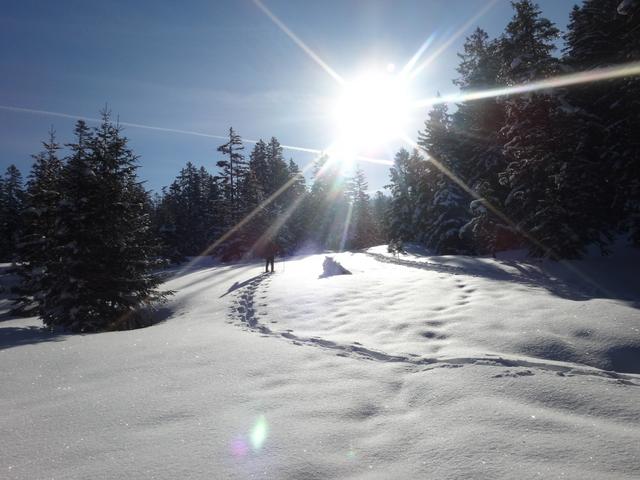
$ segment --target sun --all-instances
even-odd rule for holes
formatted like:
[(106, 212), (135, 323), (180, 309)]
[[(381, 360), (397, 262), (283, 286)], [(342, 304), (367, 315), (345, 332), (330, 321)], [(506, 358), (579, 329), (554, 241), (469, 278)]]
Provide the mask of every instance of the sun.
[(407, 82), (399, 75), (395, 75), (389, 69), (383, 72), (366, 72), (345, 83), (333, 106), (332, 116), (335, 133), (333, 150), (345, 156), (358, 155), (374, 152), (400, 136), (409, 122), (410, 98)]

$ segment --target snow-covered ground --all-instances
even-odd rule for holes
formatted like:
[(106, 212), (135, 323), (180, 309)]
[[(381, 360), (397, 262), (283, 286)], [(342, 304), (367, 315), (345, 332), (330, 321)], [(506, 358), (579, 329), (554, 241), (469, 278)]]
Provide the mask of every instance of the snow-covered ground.
[(0, 317), (0, 478), (40, 479), (49, 478), (365, 479), (462, 478), (638, 478), (640, 474), (640, 310), (639, 253), (619, 248), (615, 256), (562, 264), (526, 262), (515, 256), (493, 259), (427, 256), (418, 251), (395, 258), (381, 246), (366, 253), (341, 253), (333, 256), (353, 274), (321, 277), (324, 255), (301, 256), (278, 263), (275, 275), (263, 274), (261, 262), (224, 266), (203, 261), (175, 271), (165, 287), (176, 291), (157, 324), (142, 330), (85, 335), (53, 335), (39, 331), (39, 320)]

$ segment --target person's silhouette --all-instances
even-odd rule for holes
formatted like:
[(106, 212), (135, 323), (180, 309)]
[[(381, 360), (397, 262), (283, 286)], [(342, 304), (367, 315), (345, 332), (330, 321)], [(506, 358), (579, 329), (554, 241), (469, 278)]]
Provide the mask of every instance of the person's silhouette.
[(269, 273), (269, 265), (271, 268), (271, 273), (274, 273), (274, 269), (275, 257), (279, 250), (277, 244), (271, 240), (267, 240), (264, 245), (262, 253), (263, 259), (264, 257), (266, 261), (265, 268), (265, 273)]

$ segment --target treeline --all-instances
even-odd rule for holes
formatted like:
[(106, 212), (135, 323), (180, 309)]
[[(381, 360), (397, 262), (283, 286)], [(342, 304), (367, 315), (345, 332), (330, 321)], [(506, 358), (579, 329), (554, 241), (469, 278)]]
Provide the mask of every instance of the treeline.
[(220, 157), (215, 174), (189, 163), (182, 169), (172, 184), (153, 199), (153, 224), (164, 255), (173, 260), (180, 260), (187, 256), (212, 254), (224, 260), (236, 259), (253, 254), (262, 240), (268, 239), (276, 242), (283, 253), (292, 253), (301, 250), (364, 248), (386, 240), (386, 229), (383, 220), (388, 199), (380, 194), (372, 201), (367, 193), (368, 185), (363, 172), (358, 167), (353, 178), (345, 178), (338, 164), (325, 157), (318, 158), (314, 165), (314, 180), (308, 188), (305, 177), (295, 162), (284, 159), (282, 146), (275, 137), (268, 142), (258, 140), (247, 157), (243, 152), (244, 146), (239, 135), (230, 128), (229, 141), (219, 147)]
[[(635, 75), (621, 78), (559, 88), (550, 81), (549, 89), (458, 103), (456, 112), (450, 115), (445, 104), (434, 105), (417, 140), (420, 150), (398, 152), (391, 173), (392, 202), (389, 217), (392, 238), (420, 242), (438, 253), (483, 254), (525, 245), (533, 255), (560, 258), (578, 258), (589, 244), (597, 244), (605, 251), (613, 236), (625, 232), (636, 245), (640, 245), (640, 82)], [(465, 93), (514, 86), (570, 74), (640, 61), (640, 12), (637, 4), (615, 0), (587, 0), (572, 10), (561, 56), (553, 54), (561, 33), (530, 0), (513, 2), (514, 14), (501, 36), (492, 39), (480, 28), (466, 39), (454, 83)]]

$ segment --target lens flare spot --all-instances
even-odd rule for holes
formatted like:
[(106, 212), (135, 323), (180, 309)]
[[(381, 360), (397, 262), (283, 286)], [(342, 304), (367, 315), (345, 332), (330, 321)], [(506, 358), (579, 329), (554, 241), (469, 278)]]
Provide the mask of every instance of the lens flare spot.
[(241, 438), (236, 438), (232, 443), (231, 448), (231, 452), (234, 457), (239, 458), (246, 456), (249, 450), (249, 448), (245, 440)]
[(251, 443), (255, 451), (256, 450), (260, 450), (266, 439), (268, 434), (268, 425), (264, 415), (261, 415), (256, 422), (253, 427), (250, 435)]

